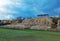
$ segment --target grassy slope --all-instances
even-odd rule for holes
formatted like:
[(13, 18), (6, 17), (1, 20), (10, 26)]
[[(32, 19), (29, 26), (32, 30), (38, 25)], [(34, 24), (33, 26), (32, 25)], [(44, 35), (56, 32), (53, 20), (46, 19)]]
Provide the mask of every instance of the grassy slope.
[(60, 41), (60, 32), (55, 32), (43, 31), (30, 30), (17, 30), (5, 29), (0, 28), (0, 41)]

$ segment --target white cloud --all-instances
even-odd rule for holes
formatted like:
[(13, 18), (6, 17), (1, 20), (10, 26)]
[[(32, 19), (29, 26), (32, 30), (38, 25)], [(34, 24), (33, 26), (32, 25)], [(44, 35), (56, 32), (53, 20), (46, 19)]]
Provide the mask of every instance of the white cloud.
[(0, 12), (5, 12), (9, 10), (4, 6), (6, 6), (11, 4), (13, 3), (9, 0), (0, 0)]
[(10, 20), (14, 18), (12, 15), (0, 15), (0, 20), (4, 20), (2, 19), (6, 20)]
[[(14, 14), (20, 13), (14, 10), (13, 11), (13, 7), (15, 9), (14, 7), (20, 8), (21, 10), (21, 8), (24, 9), (26, 8), (25, 3), (24, 5), (23, 0), (0, 0), (0, 15), (1, 13), (6, 14), (12, 14), (16, 13)], [(8, 8), (7, 9), (7, 7), (8, 7)]]
[[(19, 3), (14, 4), (16, 3), (11, 0), (0, 0), (0, 19), (10, 19), (14, 18), (12, 14), (17, 14), (18, 12), (14, 10), (11, 10), (15, 7), (12, 6), (16, 5), (15, 6)], [(12, 8), (7, 8), (7, 7), (11, 7)]]
[(0, 6), (2, 6), (6, 5), (11, 4), (11, 1), (9, 0), (0, 0)]
[(10, 19), (15, 18), (11, 15), (6, 15), (5, 17), (6, 19)]

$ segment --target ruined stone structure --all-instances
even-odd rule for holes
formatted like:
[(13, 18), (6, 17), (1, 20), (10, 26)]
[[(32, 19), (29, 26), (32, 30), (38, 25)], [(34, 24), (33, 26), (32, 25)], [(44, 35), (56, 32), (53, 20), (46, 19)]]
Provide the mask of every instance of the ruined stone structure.
[(38, 18), (34, 19), (34, 24), (36, 24), (32, 26), (31, 29), (36, 29), (34, 28), (41, 30), (45, 30), (43, 29), (47, 30), (51, 28), (51, 23), (52, 23), (50, 18)]
[[(27, 28), (29, 27), (30, 29), (38, 29), (38, 30), (57, 30), (60, 29), (60, 20), (55, 18), (50, 18), (50, 17), (48, 17), (46, 15), (40, 15), (38, 17), (34, 19), (30, 19), (25, 21), (24, 24)], [(44, 16), (40, 18), (40, 16)], [(45, 17), (44, 17), (45, 16)], [(28, 27), (27, 26), (28, 26)]]
[(60, 31), (60, 20), (59, 18), (57, 26), (57, 30)]
[[(26, 28), (31, 29), (44, 30), (53, 30), (57, 31), (55, 30), (60, 31), (60, 19), (56, 18), (54, 18), (48, 17), (47, 13), (45, 16), (45, 14), (43, 15), (38, 15), (38, 17), (36, 18), (26, 19), (22, 21), (24, 22), (20, 23), (19, 24), (19, 20), (4, 20), (0, 21), (1, 22), (9, 22), (13, 23), (12, 28), (14, 24), (15, 29), (16, 28), (21, 28), (19, 29), (24, 28), (25, 29)], [(11, 25), (7, 25), (10, 26), (11, 28)], [(22, 24), (23, 24), (23, 25), (22, 26)]]
[[(40, 16), (38, 16), (37, 18), (34, 18), (34, 19), (28, 19), (23, 21), (23, 24), (28, 28), (29, 27), (30, 29), (39, 29), (39, 30), (44, 30), (44, 29), (47, 30), (51, 28), (52, 19), (50, 17), (47, 17), (46, 15), (40, 15)], [(44, 16), (40, 18), (40, 16)], [(45, 17), (44, 17), (45, 16)]]

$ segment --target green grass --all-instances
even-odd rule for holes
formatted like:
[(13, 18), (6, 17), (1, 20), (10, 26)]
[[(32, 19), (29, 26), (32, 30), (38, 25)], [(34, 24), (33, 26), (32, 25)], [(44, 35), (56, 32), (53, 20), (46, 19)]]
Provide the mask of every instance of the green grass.
[(0, 41), (60, 41), (60, 32), (56, 32), (44, 31), (32, 30), (18, 30), (6, 29), (0, 28)]

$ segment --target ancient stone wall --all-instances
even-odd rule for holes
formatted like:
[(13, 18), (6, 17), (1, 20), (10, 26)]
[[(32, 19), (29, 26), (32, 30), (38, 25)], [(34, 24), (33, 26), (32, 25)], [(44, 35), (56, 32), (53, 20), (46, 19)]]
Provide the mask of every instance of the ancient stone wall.
[(25, 26), (30, 28), (31, 29), (43, 29), (47, 30), (47, 29), (51, 28), (51, 22), (48, 22), (52, 20), (49, 18), (34, 18), (36, 19), (32, 19), (23, 21), (23, 23)]

